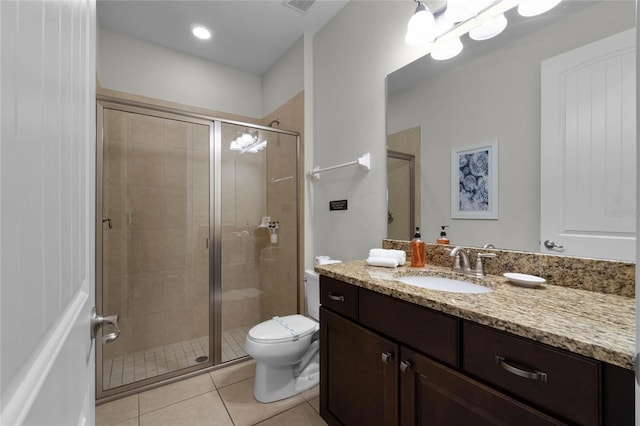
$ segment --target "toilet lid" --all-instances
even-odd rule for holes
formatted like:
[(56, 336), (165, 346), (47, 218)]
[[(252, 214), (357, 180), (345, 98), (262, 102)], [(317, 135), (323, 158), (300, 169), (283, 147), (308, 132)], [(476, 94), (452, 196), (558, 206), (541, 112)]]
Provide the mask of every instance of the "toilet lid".
[(261, 323), (251, 328), (248, 335), (251, 340), (260, 343), (278, 343), (298, 340), (300, 338), (313, 333), (318, 330), (319, 326), (317, 322), (302, 315), (288, 315), (290, 316), (276, 317), (270, 320)]

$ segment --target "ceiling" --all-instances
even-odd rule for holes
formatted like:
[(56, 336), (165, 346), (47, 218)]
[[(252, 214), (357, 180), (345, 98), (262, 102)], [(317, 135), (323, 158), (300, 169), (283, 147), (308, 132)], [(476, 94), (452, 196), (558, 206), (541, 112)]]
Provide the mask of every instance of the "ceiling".
[[(211, 0), (207, 1), (171, 0), (97, 0), (97, 18), (101, 28), (159, 45), (235, 68), (263, 75), (304, 33), (315, 33), (320, 29), (347, 4), (348, 0)], [(193, 23), (203, 25), (212, 31), (213, 37), (206, 41), (196, 39), (190, 34)], [(312, 3), (305, 14), (285, 4), (294, 3), (307, 6)]]

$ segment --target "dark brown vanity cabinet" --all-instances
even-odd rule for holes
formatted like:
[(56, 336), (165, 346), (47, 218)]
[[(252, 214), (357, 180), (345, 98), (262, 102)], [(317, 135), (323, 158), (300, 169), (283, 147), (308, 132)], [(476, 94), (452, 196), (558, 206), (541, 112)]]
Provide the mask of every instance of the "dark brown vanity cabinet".
[(320, 348), (320, 413), (329, 425), (551, 425), (568, 424), (620, 426), (633, 423), (633, 404), (634, 384), (632, 371), (593, 360), (522, 338), (329, 278), (321, 275)]

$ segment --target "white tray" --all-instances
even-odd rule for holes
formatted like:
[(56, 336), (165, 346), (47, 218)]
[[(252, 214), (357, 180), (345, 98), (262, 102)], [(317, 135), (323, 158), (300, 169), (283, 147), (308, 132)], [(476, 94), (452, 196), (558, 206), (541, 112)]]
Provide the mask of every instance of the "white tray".
[(546, 280), (540, 277), (526, 274), (516, 273), (504, 273), (503, 276), (509, 280), (513, 284), (525, 287), (535, 288), (546, 282)]

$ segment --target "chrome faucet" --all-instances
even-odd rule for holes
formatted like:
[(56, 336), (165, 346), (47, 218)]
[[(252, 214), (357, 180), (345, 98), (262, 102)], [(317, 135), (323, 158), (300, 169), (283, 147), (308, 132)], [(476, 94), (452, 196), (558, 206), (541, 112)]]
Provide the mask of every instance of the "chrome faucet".
[(461, 246), (457, 246), (450, 251), (450, 256), (455, 258), (452, 270), (455, 272), (460, 272), (466, 275), (481, 277), (484, 277), (484, 270), (482, 262), (482, 257), (496, 257), (496, 253), (481, 252), (477, 253), (475, 269), (471, 270), (469, 256), (465, 249)]
[(471, 274), (470, 268), (470, 264), (468, 255), (465, 249), (461, 246), (455, 246), (450, 252), (450, 256), (454, 258), (454, 262), (453, 271), (457, 272), (461, 272), (465, 274)]

